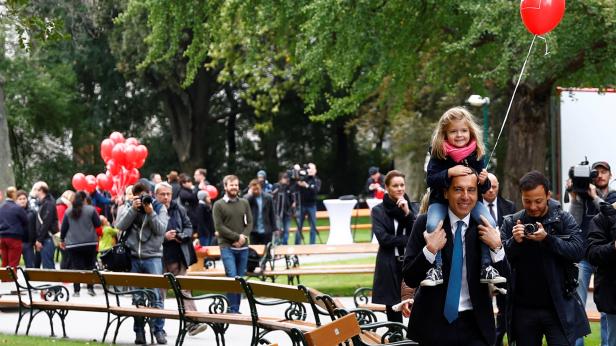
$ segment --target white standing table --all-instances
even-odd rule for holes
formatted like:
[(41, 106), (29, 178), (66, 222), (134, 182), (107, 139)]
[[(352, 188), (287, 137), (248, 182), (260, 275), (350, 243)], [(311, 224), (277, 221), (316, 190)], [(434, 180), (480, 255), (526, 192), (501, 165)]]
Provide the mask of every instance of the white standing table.
[(330, 224), (330, 230), (327, 245), (333, 245), (352, 244), (353, 240), (350, 226), (353, 209), (357, 203), (356, 199), (350, 200), (327, 199), (323, 201), (328, 213)]
[[(368, 205), (370, 210), (372, 210), (372, 208), (381, 203), (382, 203), (383, 200), (381, 199), (374, 198), (370, 198), (365, 200)], [(377, 244), (378, 244), (378, 241), (374, 235), (373, 233), (372, 242), (372, 243)]]

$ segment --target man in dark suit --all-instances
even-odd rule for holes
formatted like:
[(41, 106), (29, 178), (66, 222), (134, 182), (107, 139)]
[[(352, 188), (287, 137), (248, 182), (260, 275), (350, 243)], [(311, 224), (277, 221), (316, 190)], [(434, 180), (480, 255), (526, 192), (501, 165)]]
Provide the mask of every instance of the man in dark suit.
[(511, 201), (500, 196), (499, 191), (499, 182), (497, 178), (494, 174), (490, 173), (489, 172), (488, 177), (491, 183), (491, 188), (487, 192), (483, 194), (483, 202), (490, 212), (491, 216), (496, 220), (497, 226), (500, 227), (503, 221), (504, 216), (512, 214), (516, 212), (515, 204)]
[(453, 177), (449, 188), (444, 192), (448, 203), (448, 215), (432, 234), (426, 232), (426, 214), (419, 216), (414, 225), (411, 236), (407, 244), (403, 269), (403, 278), (408, 287), (417, 287), (434, 261), (437, 252), (441, 249), (443, 265), (444, 284), (431, 287), (420, 287), (417, 292), (409, 322), (409, 337), (423, 345), (492, 345), (495, 341), (495, 324), (491, 299), (487, 285), (480, 284), (481, 256), (481, 241), (492, 249), (491, 254), (494, 263), (501, 261), (505, 256), (498, 230), (490, 226), (487, 220), (483, 219), (484, 225), (479, 225), (469, 216), (478, 201), (477, 174), (470, 175)]
[[(491, 187), (487, 192), (483, 194), (483, 202), (489, 211), (491, 215), (496, 221), (498, 228), (502, 225), (504, 216), (512, 214), (516, 212), (515, 204), (511, 201), (506, 199), (499, 195), (499, 182), (495, 174), (489, 173), (488, 177), (491, 183)], [(496, 345), (499, 346), (503, 345), (503, 339), (506, 332), (506, 297), (502, 294), (495, 295), (498, 309), (496, 333)], [(507, 276), (508, 269), (506, 265), (504, 265), (506, 261), (502, 261), (501, 265), (497, 266), (497, 270), (505, 276)], [(507, 287), (504, 284), (502, 288)]]
[(261, 183), (257, 179), (253, 179), (249, 184), (249, 192), (245, 197), (249, 202), (254, 220), (253, 224), (253, 228), (250, 235), (250, 243), (255, 245), (258, 244), (264, 245), (272, 241), (272, 234), (277, 231), (277, 228), (272, 196), (269, 194), (263, 191)]

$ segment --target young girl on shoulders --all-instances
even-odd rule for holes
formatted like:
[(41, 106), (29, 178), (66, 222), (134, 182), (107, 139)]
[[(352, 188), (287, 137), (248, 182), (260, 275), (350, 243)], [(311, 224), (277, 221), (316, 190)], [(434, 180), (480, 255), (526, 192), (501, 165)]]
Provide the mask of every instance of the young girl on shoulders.
[[(471, 213), (471, 217), (479, 224), (483, 224), (480, 216), (485, 217), (492, 227), (496, 227), (495, 221), (490, 214), (487, 208), (481, 201), (481, 195), (489, 190), (491, 186), (487, 171), (484, 164), (485, 150), (480, 129), (471, 113), (463, 107), (455, 107), (448, 110), (442, 115), (432, 136), (431, 155), (427, 168), (427, 183), (431, 191), (427, 216), (427, 233), (433, 232), (446, 217), (448, 212), (447, 202), (444, 195), (444, 190), (448, 188), (453, 177), (474, 174), (478, 174), (478, 201)], [(499, 275), (498, 271), (491, 266), (492, 262), (489, 247), (482, 243), (481, 274), (480, 282), (493, 284), (506, 282), (505, 278)], [(442, 283), (443, 279), (441, 266), (442, 262), (440, 252), (438, 252), (433, 267), (428, 271), (426, 279), (421, 282), (421, 286), (434, 286)]]

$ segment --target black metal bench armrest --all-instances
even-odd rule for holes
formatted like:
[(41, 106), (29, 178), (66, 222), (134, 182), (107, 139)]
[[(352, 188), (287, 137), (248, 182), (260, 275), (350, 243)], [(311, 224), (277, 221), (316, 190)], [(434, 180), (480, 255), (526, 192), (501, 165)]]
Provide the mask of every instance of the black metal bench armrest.
[(181, 298), (185, 300), (200, 300), (211, 299), (212, 301), (208, 307), (208, 312), (213, 314), (216, 313), (224, 313), (230, 305), (228, 300), (226, 296), (221, 294), (204, 294), (196, 296), (188, 296), (181, 292)]
[(354, 291), (353, 297), (354, 303), (357, 308), (360, 304), (368, 304), (370, 301), (370, 297), (369, 293), (373, 291), (372, 288), (365, 287), (361, 287)]

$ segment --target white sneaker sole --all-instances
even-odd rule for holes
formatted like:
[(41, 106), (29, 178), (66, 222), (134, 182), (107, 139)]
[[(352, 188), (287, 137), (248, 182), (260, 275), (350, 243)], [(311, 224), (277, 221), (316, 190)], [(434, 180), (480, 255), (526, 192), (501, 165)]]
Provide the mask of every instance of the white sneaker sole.
[(493, 284), (498, 284), (505, 283), (507, 282), (506, 278), (500, 276), (492, 279), (480, 279), (480, 283)]
[(420, 286), (429, 287), (431, 287), (439, 285), (443, 283), (443, 282), (442, 278), (441, 280), (435, 280), (437, 281), (431, 280), (423, 280), (420, 284)]

